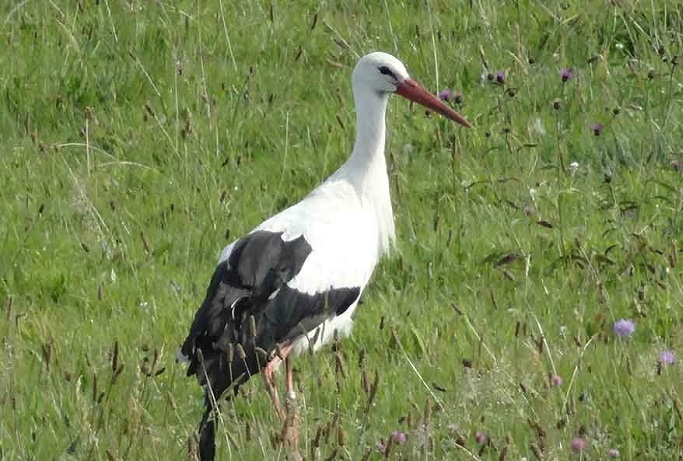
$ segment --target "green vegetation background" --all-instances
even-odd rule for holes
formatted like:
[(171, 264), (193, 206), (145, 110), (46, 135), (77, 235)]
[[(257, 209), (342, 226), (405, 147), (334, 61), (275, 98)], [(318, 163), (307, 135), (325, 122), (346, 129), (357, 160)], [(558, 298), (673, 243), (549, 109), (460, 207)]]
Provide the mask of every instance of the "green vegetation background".
[[(308, 459), (605, 459), (612, 447), (625, 459), (662, 460), (683, 457), (681, 364), (657, 365), (661, 351), (683, 352), (682, 224), (683, 80), (678, 56), (683, 52), (683, 8), (678, 1), (385, 0), (381, 2), (284, 1), (200, 2), (82, 0), (5, 2), (0, 9), (0, 257), (0, 460), (149, 460), (194, 459), (193, 433), (201, 413), (201, 391), (174, 360), (222, 247), (310, 190), (341, 164), (352, 148), (355, 124), (349, 74), (358, 56), (375, 49), (390, 52), (404, 61), (413, 76), (435, 92), (449, 87), (463, 96), (457, 106), (476, 127), (466, 131), (393, 97), (390, 107), (387, 148), (398, 236), (397, 253), (380, 265), (358, 311), (353, 338), (297, 362), (302, 422), (301, 444)], [(220, 435), (220, 459), (285, 459), (287, 453), (270, 443), (279, 425), (260, 380), (253, 380), (224, 412)], [(382, 455), (375, 446), (397, 429), (408, 438)], [(633, 336), (618, 339), (611, 328), (621, 317), (635, 321)], [(572, 452), (573, 437), (586, 440), (584, 451)], [(571, 78), (563, 83), (559, 71), (571, 68)]]

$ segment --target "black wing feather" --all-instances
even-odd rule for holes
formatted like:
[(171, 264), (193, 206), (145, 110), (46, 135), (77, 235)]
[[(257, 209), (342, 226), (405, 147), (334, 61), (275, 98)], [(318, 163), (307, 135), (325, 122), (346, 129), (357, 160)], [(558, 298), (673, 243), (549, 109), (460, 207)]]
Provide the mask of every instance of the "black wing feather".
[[(236, 393), (238, 387), (267, 365), (256, 349), (272, 353), (277, 345), (313, 330), (329, 318), (342, 313), (360, 297), (360, 287), (331, 288), (326, 292), (310, 295), (289, 287), (285, 284), (298, 274), (313, 249), (303, 236), (285, 243), (281, 233), (258, 231), (236, 242), (228, 259), (218, 265), (213, 275), (204, 300), (196, 314), (188, 335), (181, 349), (182, 353), (190, 359), (187, 375), (196, 375), (199, 383), (207, 387), (205, 398), (206, 409), (199, 428), (201, 460), (213, 460), (215, 452), (212, 394), (217, 400), (231, 386)], [(245, 353), (243, 360), (235, 354), (229, 363), (228, 350), (236, 351), (239, 346)], [(256, 332), (249, 326), (253, 323), (256, 327)]]
[[(217, 266), (208, 288), (204, 302), (196, 314), (188, 336), (181, 349), (183, 354), (189, 358), (188, 376), (195, 374), (201, 385), (210, 384), (215, 395), (219, 395), (237, 379), (236, 386), (247, 380), (249, 376), (258, 372), (263, 365), (255, 351), (256, 346), (268, 350), (275, 345), (260, 344), (253, 336), (249, 326), (252, 316), (259, 332), (268, 326), (260, 321), (265, 309), (273, 305), (277, 295), (272, 301), (267, 298), (282, 287), (298, 273), (312, 249), (303, 236), (288, 242), (282, 241), (282, 233), (260, 231), (247, 236), (236, 243), (228, 259)], [(231, 343), (234, 349), (239, 343), (247, 355), (245, 359), (228, 363), (227, 350)]]

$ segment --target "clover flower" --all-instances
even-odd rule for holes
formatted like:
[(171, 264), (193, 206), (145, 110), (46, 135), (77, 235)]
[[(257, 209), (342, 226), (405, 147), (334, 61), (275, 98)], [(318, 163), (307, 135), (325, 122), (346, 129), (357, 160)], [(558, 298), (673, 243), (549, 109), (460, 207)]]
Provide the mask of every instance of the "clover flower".
[(576, 438), (572, 439), (571, 444), (571, 449), (576, 452), (581, 452), (585, 450), (587, 444), (585, 439), (576, 437), (578, 438)]
[(394, 443), (403, 444), (407, 441), (407, 437), (405, 433), (401, 431), (396, 430), (392, 432), (391, 437)]

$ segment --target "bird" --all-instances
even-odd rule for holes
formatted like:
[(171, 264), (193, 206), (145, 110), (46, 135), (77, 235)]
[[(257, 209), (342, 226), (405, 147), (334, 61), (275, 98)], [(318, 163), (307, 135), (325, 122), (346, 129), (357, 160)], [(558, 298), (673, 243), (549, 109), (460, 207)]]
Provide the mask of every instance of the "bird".
[[(193, 319), (188, 335), (179, 351), (179, 360), (188, 362), (187, 376), (195, 376), (204, 390), (204, 413), (197, 430), (200, 461), (213, 461), (216, 452), (215, 436), (219, 405), (225, 392), (229, 398), (254, 375), (261, 374), (275, 410), (284, 423), (283, 433), (294, 451), (298, 453), (298, 418), (296, 411), (292, 359), (306, 351), (316, 351), (331, 340), (348, 336), (351, 331), (354, 312), (380, 258), (391, 250), (395, 243), (395, 229), (385, 155), (386, 113), (389, 97), (394, 93), (467, 127), (470, 122), (410, 77), (404, 64), (394, 56), (383, 52), (372, 52), (359, 59), (352, 73), (352, 85), (356, 116), (356, 139), (351, 155), (341, 167), (300, 201), (267, 219), (244, 236), (226, 246), (221, 253), (203, 300)], [(286, 408), (282, 409), (275, 383), (275, 370), (285, 362)]]

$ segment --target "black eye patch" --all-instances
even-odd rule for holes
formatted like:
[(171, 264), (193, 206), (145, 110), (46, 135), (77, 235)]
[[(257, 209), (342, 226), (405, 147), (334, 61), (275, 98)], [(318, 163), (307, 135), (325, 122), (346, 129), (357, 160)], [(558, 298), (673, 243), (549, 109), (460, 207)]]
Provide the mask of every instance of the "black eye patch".
[(394, 78), (396, 78), (395, 74), (386, 66), (381, 66), (380, 68), (379, 66), (379, 71), (381, 74), (390, 76)]

